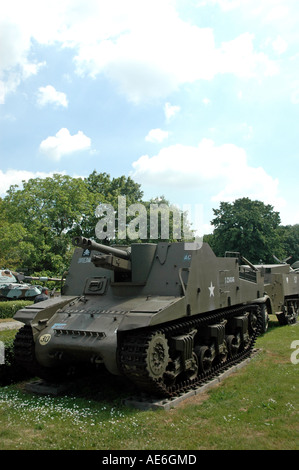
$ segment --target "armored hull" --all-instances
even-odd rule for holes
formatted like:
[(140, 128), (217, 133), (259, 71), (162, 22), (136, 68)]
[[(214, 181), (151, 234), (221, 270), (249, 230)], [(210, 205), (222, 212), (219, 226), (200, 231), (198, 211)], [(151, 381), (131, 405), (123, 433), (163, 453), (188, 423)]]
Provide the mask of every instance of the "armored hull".
[[(239, 256), (218, 258), (207, 244), (200, 245), (185, 243), (134, 244), (129, 248), (120, 247), (116, 249), (98, 244), (88, 239), (77, 238), (74, 243), (77, 247), (71, 264), (62, 296), (54, 301), (41, 302), (38, 306), (20, 310), (14, 318), (26, 323), (15, 339), (15, 354), (19, 361), (37, 375), (50, 379), (61, 377), (74, 370), (90, 367), (98, 374), (102, 365), (112, 374), (126, 376), (141, 389), (160, 396), (171, 396), (199, 382), (217, 370), (250, 354), (256, 337), (265, 326), (266, 318), (274, 306), (272, 296), (265, 293), (265, 275), (263, 270), (252, 266), (241, 268)], [(295, 308), (298, 314), (298, 300)]]
[(13, 300), (32, 300), (41, 293), (42, 287), (37, 285), (33, 285), (27, 284), (23, 282), (19, 282), (17, 273), (13, 273), (13, 272), (7, 269), (2, 269), (0, 272), (0, 300), (6, 301)]

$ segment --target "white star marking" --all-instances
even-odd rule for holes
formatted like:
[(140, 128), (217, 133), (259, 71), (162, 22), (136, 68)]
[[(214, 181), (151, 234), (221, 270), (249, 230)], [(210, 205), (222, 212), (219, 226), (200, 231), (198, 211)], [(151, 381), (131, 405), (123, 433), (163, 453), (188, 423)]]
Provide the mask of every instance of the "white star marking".
[(214, 287), (211, 280), (211, 284), (208, 288), (210, 292), (210, 297), (213, 296), (214, 296), (214, 292), (215, 286)]

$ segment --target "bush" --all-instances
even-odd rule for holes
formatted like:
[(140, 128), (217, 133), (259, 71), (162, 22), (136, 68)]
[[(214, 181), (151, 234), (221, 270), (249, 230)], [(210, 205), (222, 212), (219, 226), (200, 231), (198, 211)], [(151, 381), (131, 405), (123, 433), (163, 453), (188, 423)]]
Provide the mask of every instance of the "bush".
[(11, 318), (13, 317), (18, 310), (24, 308), (25, 306), (33, 304), (33, 301), (20, 300), (17, 300), (13, 301), (4, 301), (0, 302), (0, 319)]

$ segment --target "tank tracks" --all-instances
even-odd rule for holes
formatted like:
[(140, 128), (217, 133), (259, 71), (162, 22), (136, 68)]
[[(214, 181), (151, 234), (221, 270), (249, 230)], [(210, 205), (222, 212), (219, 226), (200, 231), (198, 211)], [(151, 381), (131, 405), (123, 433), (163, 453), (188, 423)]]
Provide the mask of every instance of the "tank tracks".
[(32, 329), (30, 325), (24, 325), (18, 332), (15, 337), (14, 344), (14, 354), (16, 362), (23, 368), (33, 376), (38, 376), (47, 379), (44, 373), (44, 368), (41, 367), (36, 360), (35, 355), (35, 346)]
[[(149, 328), (145, 330), (136, 330), (123, 336), (118, 353), (118, 360), (120, 369), (123, 375), (136, 385), (141, 390), (152, 396), (170, 398), (176, 397), (208, 382), (230, 367), (239, 363), (251, 355), (256, 339), (260, 333), (262, 322), (261, 309), (259, 305), (248, 305), (226, 311), (221, 311), (177, 321), (173, 323), (160, 325), (155, 328)], [(207, 371), (197, 374), (191, 372), (178, 375), (177, 380), (169, 380), (166, 373), (157, 378), (160, 369), (169, 358), (160, 348), (161, 342), (170, 340), (181, 336), (186, 337), (190, 336), (190, 332), (201, 329), (208, 325), (213, 325), (250, 311), (256, 314), (257, 320), (255, 327), (246, 346), (239, 352), (214, 365)], [(51, 382), (61, 379), (59, 372), (54, 369), (49, 371), (39, 365), (35, 358), (35, 347), (31, 325), (25, 325), (17, 333), (14, 344), (14, 352), (17, 363), (28, 371), (34, 376), (40, 377)], [(149, 365), (148, 358), (150, 347), (153, 359)]]
[(34, 344), (32, 332), (32, 329), (30, 325), (24, 325), (18, 332), (15, 337), (14, 344), (14, 355), (17, 362), (19, 364), (28, 370), (33, 373), (37, 372), (37, 368), (35, 368)]
[[(223, 311), (182, 320), (170, 325), (165, 324), (141, 333), (136, 331), (127, 335), (123, 340), (119, 353), (119, 362), (123, 373), (128, 379), (136, 384), (138, 388), (144, 391), (149, 395), (160, 397), (173, 398), (178, 396), (202, 385), (208, 382), (230, 367), (239, 363), (250, 356), (254, 347), (255, 342), (262, 329), (262, 320), (261, 309), (259, 305), (247, 305), (224, 312)], [(207, 371), (200, 372), (196, 377), (192, 376), (188, 378), (182, 374), (182, 378), (174, 383), (167, 383), (167, 372), (164, 377), (155, 378), (149, 369), (148, 362), (148, 352), (152, 339), (158, 336), (164, 337), (169, 339), (193, 330), (198, 330), (208, 325), (215, 324), (224, 320), (243, 314), (249, 311), (256, 313), (256, 324), (250, 337), (249, 341), (243, 349), (218, 363), (212, 367)], [(159, 368), (159, 361), (164, 362), (162, 352), (159, 356), (159, 350), (155, 352), (156, 367)]]
[(60, 374), (55, 369), (49, 370), (39, 365), (35, 357), (35, 346), (32, 329), (31, 325), (24, 325), (17, 333), (15, 337), (14, 344), (14, 356), (17, 363), (19, 365), (23, 368), (33, 376), (37, 376), (46, 380), (51, 381), (56, 380), (60, 378)]

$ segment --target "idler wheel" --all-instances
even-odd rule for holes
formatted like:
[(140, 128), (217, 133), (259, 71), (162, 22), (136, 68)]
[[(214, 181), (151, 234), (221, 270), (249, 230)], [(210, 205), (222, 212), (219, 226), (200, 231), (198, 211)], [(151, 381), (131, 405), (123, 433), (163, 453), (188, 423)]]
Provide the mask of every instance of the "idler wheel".
[(164, 334), (157, 332), (150, 338), (148, 342), (148, 346), (146, 352), (146, 368), (149, 374), (149, 376), (155, 379), (159, 379), (163, 377), (169, 362), (169, 349), (167, 340)]

